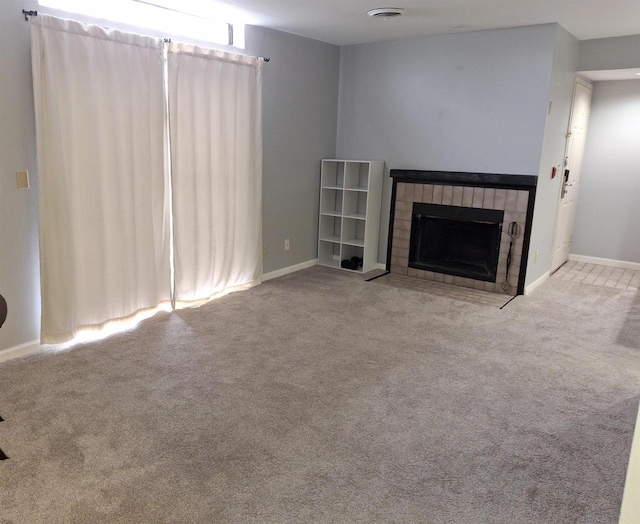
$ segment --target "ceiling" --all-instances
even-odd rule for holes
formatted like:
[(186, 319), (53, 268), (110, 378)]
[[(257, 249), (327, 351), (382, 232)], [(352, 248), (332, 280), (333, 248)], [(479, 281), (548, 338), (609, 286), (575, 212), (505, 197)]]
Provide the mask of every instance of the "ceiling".
[[(264, 26), (339, 45), (345, 45), (405, 38), (550, 23), (558, 23), (580, 40), (640, 34), (640, 0), (207, 0), (215, 3), (245, 23)], [(398, 7), (406, 10), (405, 16), (387, 20), (375, 19), (365, 15), (368, 10), (380, 7)]]

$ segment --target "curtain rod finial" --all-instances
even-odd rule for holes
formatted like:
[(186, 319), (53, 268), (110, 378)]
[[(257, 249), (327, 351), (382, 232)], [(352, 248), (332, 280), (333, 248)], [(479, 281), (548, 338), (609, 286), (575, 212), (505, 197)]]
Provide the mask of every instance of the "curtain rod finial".
[(25, 21), (29, 21), (29, 16), (38, 16), (38, 12), (37, 11), (29, 10), (24, 10), (23, 8), (22, 13), (24, 15)]

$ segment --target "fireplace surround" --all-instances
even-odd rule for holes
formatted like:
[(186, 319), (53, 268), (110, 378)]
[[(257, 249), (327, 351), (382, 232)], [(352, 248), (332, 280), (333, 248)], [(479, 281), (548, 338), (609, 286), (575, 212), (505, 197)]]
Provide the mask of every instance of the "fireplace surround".
[[(510, 295), (523, 294), (537, 179), (535, 176), (405, 170), (391, 169), (393, 184), (387, 260), (387, 270), (393, 273)], [(508, 233), (518, 233), (512, 239)]]

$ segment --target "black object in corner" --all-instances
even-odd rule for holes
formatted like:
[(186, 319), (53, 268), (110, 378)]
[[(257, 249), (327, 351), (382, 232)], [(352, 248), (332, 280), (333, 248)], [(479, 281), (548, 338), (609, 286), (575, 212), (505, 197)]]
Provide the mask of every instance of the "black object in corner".
[(8, 312), (8, 308), (7, 303), (3, 296), (1, 294), (0, 297), (0, 328), (1, 328), (6, 320)]
[[(9, 457), (5, 454), (1, 448), (0, 449), (0, 461), (5, 460), (7, 460)], [(0, 422), (3, 422), (4, 420), (0, 415)]]

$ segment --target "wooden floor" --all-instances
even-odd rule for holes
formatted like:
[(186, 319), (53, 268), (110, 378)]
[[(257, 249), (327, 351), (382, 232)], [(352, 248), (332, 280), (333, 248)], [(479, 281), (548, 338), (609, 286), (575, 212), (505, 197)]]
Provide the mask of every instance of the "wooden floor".
[(616, 268), (608, 266), (569, 261), (559, 268), (552, 276), (566, 281), (579, 282), (598, 286), (635, 291), (640, 289), (640, 270)]

